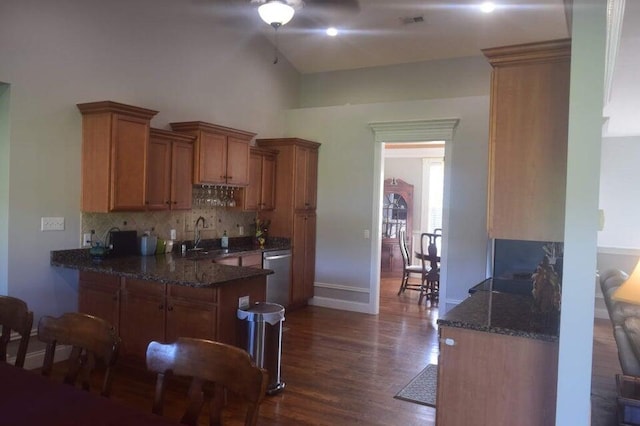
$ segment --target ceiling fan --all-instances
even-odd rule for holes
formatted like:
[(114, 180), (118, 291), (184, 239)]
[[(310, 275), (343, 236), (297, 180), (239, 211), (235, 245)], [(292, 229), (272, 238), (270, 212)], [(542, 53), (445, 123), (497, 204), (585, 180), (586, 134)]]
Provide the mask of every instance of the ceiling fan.
[(251, 3), (259, 5), (258, 12), (262, 20), (276, 29), (283, 25), (287, 24), (294, 16), (296, 12), (304, 8), (309, 10), (309, 15), (313, 15), (313, 13), (322, 9), (329, 11), (354, 13), (359, 11), (359, 0), (251, 0)]
[(304, 28), (316, 28), (321, 25), (317, 16), (318, 12), (337, 13), (345, 12), (350, 13), (357, 13), (359, 10), (359, 0), (251, 0), (251, 3), (259, 5), (258, 10), (259, 15), (262, 20), (273, 27), (275, 31), (275, 53), (274, 64), (278, 64), (278, 29), (282, 26), (287, 24), (294, 16), (296, 12), (302, 9), (306, 9), (304, 16), (296, 19), (296, 26)]

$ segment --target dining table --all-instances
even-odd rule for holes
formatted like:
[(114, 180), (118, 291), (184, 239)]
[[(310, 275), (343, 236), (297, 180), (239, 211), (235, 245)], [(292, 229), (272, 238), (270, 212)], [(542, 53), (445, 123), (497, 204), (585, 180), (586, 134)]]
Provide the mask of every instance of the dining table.
[(119, 402), (43, 376), (35, 372), (16, 367), (7, 363), (0, 362), (0, 426), (19, 426), (41, 425), (64, 426), (148, 426), (177, 425), (169, 419), (151, 413), (151, 407), (146, 411), (127, 406)]

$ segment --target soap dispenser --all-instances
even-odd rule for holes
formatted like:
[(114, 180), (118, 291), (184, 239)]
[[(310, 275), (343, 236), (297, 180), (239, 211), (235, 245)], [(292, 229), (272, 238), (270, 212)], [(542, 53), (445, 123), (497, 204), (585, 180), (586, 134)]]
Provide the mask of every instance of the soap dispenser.
[(227, 231), (225, 230), (221, 239), (221, 247), (224, 248), (228, 248), (229, 244), (228, 240)]

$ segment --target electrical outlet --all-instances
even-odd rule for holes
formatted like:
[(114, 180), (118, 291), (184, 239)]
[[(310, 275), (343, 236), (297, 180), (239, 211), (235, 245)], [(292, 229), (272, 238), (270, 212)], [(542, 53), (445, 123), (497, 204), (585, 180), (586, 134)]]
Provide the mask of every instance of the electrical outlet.
[(91, 244), (91, 233), (89, 232), (85, 233), (87, 234), (82, 234), (82, 246), (85, 247), (89, 247)]
[(41, 217), (41, 231), (64, 231), (64, 217)]
[(365, 229), (364, 232), (364, 238), (366, 239), (370, 239), (370, 231), (367, 229)]
[(245, 309), (249, 307), (250, 302), (250, 298), (248, 295), (246, 296), (239, 297), (238, 302), (238, 308), (241, 309)]

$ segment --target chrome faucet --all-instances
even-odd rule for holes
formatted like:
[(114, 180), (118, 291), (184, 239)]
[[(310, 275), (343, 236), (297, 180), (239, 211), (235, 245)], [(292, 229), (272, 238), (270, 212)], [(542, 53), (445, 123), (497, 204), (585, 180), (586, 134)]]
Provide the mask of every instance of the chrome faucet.
[(201, 241), (199, 224), (201, 221), (204, 228), (205, 224), (205, 218), (201, 216), (199, 217), (198, 217), (195, 223), (194, 230), (194, 245), (193, 249), (197, 249), (200, 242)]

